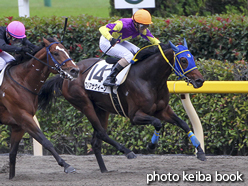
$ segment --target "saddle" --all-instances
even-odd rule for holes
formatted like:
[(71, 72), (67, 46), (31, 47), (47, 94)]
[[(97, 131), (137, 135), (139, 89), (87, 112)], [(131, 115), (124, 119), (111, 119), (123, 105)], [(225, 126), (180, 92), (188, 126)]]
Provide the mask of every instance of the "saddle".
[(116, 64), (120, 59), (112, 57), (108, 57), (105, 59), (108, 64)]

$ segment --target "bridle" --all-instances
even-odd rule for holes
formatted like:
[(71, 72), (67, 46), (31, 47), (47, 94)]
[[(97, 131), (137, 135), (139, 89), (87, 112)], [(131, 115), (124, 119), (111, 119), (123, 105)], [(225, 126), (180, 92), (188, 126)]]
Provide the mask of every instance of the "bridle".
[[(29, 53), (25, 53), (28, 55), (38, 61), (47, 66), (53, 70), (57, 71), (60, 75), (60, 77), (64, 78), (65, 79), (73, 80), (74, 78), (69, 74), (61, 68), (66, 62), (71, 60), (73, 59), (69, 58), (63, 61), (61, 64), (56, 61), (56, 60), (51, 53), (49, 49), (53, 44), (57, 44), (60, 42), (53, 42), (48, 46), (46, 47), (47, 57), (47, 63), (44, 62), (37, 58), (31, 54)], [(19, 83), (15, 80), (14, 80), (9, 71), (10, 69), (11, 68), (7, 68), (6, 71), (7, 71), (7, 75), (17, 84), (29, 92), (35, 95), (40, 95), (30, 90)], [(49, 65), (49, 55), (56, 66), (54, 67), (50, 65)]]
[[(55, 42), (51, 43), (47, 48), (46, 46), (47, 56), (47, 64), (49, 60), (49, 56), (50, 56), (55, 65), (55, 70), (61, 75), (59, 76), (65, 79), (73, 80), (74, 78), (68, 73), (61, 68), (64, 64), (65, 65), (66, 62), (71, 60), (73, 59), (69, 58), (63, 61), (61, 64), (56, 61), (56, 60), (51, 53), (49, 49), (53, 44), (57, 44), (60, 42)], [(49, 63), (48, 65), (50, 66)]]
[(186, 76), (184, 75), (195, 69), (198, 69), (196, 68), (198, 67), (194, 66), (186, 71), (181, 67), (180, 63), (180, 59), (178, 55), (179, 55), (188, 51), (190, 50), (185, 50), (178, 52), (177, 53), (173, 52), (174, 54), (174, 58), (175, 64), (173, 65), (171, 64), (165, 55), (163, 51), (161, 46), (158, 43), (158, 47), (160, 51), (160, 52), (165, 60), (171, 67), (173, 71), (174, 71), (177, 76), (179, 76), (179, 79), (184, 79), (184, 81), (188, 83), (188, 86), (192, 81), (192, 80)]
[[(66, 62), (71, 60), (73, 59), (69, 58), (62, 62), (61, 64), (56, 61), (56, 60), (51, 53), (49, 49), (50, 49), (50, 48), (53, 44), (57, 44), (60, 42), (54, 42), (52, 43), (48, 46), (46, 47), (47, 57), (47, 63), (45, 63), (31, 54), (30, 53), (26, 53), (26, 54), (35, 59), (43, 64), (47, 66), (53, 70), (57, 71), (60, 75), (61, 78), (66, 79), (73, 80), (74, 78), (68, 73), (61, 68)], [(49, 56), (50, 56), (55, 65), (55, 67), (54, 67), (50, 65), (49, 64)]]

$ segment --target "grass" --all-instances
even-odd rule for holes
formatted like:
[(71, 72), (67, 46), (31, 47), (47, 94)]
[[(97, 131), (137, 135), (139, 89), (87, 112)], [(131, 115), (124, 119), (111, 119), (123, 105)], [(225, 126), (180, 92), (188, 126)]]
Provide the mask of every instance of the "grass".
[[(60, 16), (75, 16), (79, 15), (84, 14), (92, 15), (98, 17), (109, 17), (109, 10), (110, 6), (109, 4), (109, 0), (51, 0), (51, 7), (44, 6), (45, 2), (45, 0), (29, 0), (29, 5), (30, 17), (36, 16), (41, 17), (49, 17), (54, 15), (59, 17)], [(10, 16), (17, 17), (19, 16), (18, 7), (18, 1), (16, 0), (1, 0), (0, 13), (0, 18), (6, 17)]]

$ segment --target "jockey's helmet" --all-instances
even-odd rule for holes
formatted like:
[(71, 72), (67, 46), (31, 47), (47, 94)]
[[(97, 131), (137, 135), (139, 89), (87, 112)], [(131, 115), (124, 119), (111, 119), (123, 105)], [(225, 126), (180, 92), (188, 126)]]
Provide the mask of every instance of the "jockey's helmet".
[(141, 24), (145, 24), (148, 25), (153, 23), (151, 20), (151, 16), (149, 12), (147, 10), (141, 9), (137, 11), (136, 11), (132, 17), (132, 19), (136, 22)]
[(12, 37), (16, 38), (21, 39), (26, 37), (25, 32), (25, 28), (24, 24), (18, 21), (12, 21), (11, 24), (10, 22), (6, 28), (6, 30)]

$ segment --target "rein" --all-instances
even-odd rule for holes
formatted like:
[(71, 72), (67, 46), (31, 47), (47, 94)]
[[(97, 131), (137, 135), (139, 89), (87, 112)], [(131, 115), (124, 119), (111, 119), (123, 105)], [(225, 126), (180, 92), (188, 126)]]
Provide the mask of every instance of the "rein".
[[(170, 66), (172, 69), (173, 71), (174, 69), (175, 74), (181, 78), (184, 78), (186, 82), (189, 82), (190, 80), (189, 78), (185, 76), (185, 73), (183, 74), (174, 68), (174, 65), (171, 64), (165, 55), (162, 48), (159, 44), (155, 44), (151, 45), (148, 45), (144, 47), (139, 50), (140, 51), (144, 49), (152, 46), (156, 46), (157, 45), (159, 49), (161, 54), (165, 60)], [(177, 54), (176, 55), (174, 51), (174, 59), (175, 63), (178, 62), (176, 63), (180, 64), (179, 61), (176, 56), (186, 51), (187, 50), (184, 50)], [(137, 61), (136, 56), (137, 56), (139, 52), (137, 52), (134, 56), (131, 63), (133, 64), (134, 63)], [(176, 57), (176, 60), (175, 59)]]
[(7, 74), (11, 79), (13, 81), (20, 86), (29, 92), (35, 95), (39, 95), (39, 94), (32, 91), (22, 85), (15, 80), (14, 79), (11, 75), (9, 70), (11, 69), (9, 68), (7, 68), (6, 71)]
[[(144, 49), (152, 46), (156, 46), (157, 45), (159, 49), (161, 54), (165, 60), (170, 66), (177, 76), (179, 76), (179, 78), (184, 78), (184, 79), (188, 84), (191, 81), (187, 76), (186, 77), (184, 72), (183, 74), (174, 68), (174, 65), (171, 64), (165, 55), (162, 48), (159, 44), (151, 44), (153, 45), (148, 45), (144, 47), (139, 50), (140, 51)], [(176, 56), (186, 51), (185, 49), (184, 51), (182, 51), (177, 54), (176, 55), (174, 51), (173, 54), (174, 52), (174, 60), (176, 64), (176, 62), (180, 65), (178, 58)], [(137, 52), (134, 56), (131, 63), (133, 64), (137, 61), (136, 56), (137, 56), (139, 52)], [(176, 61), (175, 59), (176, 57)]]
[[(160, 51), (161, 54), (165, 60), (171, 67), (174, 71), (175, 72), (180, 75), (177, 75), (181, 77), (181, 78), (184, 77), (185, 79), (186, 76), (180, 72), (177, 71), (174, 67), (169, 61), (165, 55), (163, 51), (161, 46), (159, 44), (158, 47)], [(174, 54), (174, 60), (176, 63), (175, 57), (177, 60), (175, 53)], [(177, 62), (179, 63), (178, 59)]]

